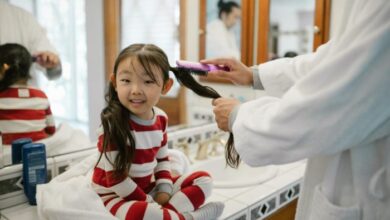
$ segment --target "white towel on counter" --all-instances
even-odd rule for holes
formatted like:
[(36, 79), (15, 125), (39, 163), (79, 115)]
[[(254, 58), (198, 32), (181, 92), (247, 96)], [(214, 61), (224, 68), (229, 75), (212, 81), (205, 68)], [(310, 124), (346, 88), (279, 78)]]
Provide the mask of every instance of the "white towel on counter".
[(97, 154), (94, 154), (85, 159), (62, 174), (56, 177), (49, 184), (38, 185), (36, 197), (37, 201), (37, 210), (39, 219), (46, 220), (72, 220), (76, 219), (81, 220), (88, 220), (92, 219), (97, 220), (105, 220), (116, 219), (104, 206), (100, 198), (90, 186), (92, 171), (97, 159)]
[[(100, 198), (91, 187), (91, 180), (93, 168), (96, 163), (99, 154), (95, 154), (88, 157), (65, 172), (53, 179), (47, 184), (38, 185), (36, 197), (37, 201), (37, 210), (39, 219), (46, 220), (69, 220), (88, 220), (92, 219), (97, 220), (105, 220), (116, 219), (104, 206)], [(171, 162), (171, 166), (175, 172), (181, 175), (189, 171), (189, 163), (187, 157), (179, 151), (170, 149), (168, 152)]]
[[(55, 133), (47, 138), (35, 141), (37, 143), (41, 143), (45, 144), (46, 153), (47, 157), (68, 153), (90, 148), (94, 145), (87, 136), (82, 130), (71, 127), (68, 123), (61, 123), (56, 129)], [(8, 165), (12, 163), (12, 154), (11, 145), (3, 145), (3, 155), (0, 161), (0, 168), (2, 167), (1, 162), (4, 165)]]
[(189, 160), (186, 155), (182, 152), (178, 150), (175, 150), (169, 149), (168, 152), (171, 168), (173, 175), (181, 175), (185, 174), (189, 172), (190, 163)]
[(51, 156), (68, 153), (72, 151), (76, 151), (92, 147), (93, 145), (89, 138), (82, 130), (78, 129), (72, 127), (66, 123), (61, 123), (57, 128), (56, 132), (51, 136), (47, 138), (37, 141), (37, 142), (45, 144), (46, 148), (46, 152), (47, 156)]

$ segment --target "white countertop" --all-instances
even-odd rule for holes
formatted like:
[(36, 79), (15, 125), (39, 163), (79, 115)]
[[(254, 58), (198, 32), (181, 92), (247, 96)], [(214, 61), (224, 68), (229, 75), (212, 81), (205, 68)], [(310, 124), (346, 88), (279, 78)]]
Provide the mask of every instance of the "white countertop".
[[(222, 189), (213, 189), (213, 195), (206, 201), (223, 201), (225, 204), (225, 209), (220, 219), (251, 219), (251, 215), (256, 215), (256, 219), (260, 217), (265, 217), (271, 214), (289, 202), (298, 197), (301, 186), (301, 181), (307, 164), (303, 161), (299, 161), (294, 163), (278, 166), (278, 173), (276, 177), (260, 185), (242, 188)], [(258, 213), (258, 210), (263, 208), (265, 213)], [(291, 195), (287, 195), (289, 191)], [(262, 207), (266, 205), (266, 209)]]

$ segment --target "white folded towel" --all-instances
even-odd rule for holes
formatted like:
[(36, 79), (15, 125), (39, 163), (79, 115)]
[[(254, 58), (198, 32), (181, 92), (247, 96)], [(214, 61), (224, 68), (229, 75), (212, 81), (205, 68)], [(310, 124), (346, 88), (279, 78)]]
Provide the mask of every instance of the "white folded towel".
[(173, 175), (181, 175), (185, 174), (189, 172), (189, 168), (190, 164), (189, 160), (186, 155), (182, 152), (178, 150), (173, 149), (169, 149), (168, 152), (169, 157), (171, 166), (171, 170)]
[(37, 210), (39, 219), (47, 220), (51, 219), (72, 220), (74, 219), (83, 220), (95, 219), (100, 220), (114, 220), (116, 219), (104, 206), (100, 198), (91, 187), (91, 176), (94, 165), (97, 159), (97, 154), (94, 154), (85, 159), (62, 174), (54, 178), (50, 183), (37, 186), (37, 192), (36, 196), (37, 202)]
[(44, 143), (46, 147), (46, 152), (47, 156), (52, 156), (66, 153), (92, 147), (92, 143), (87, 135), (82, 131), (78, 129), (72, 127), (66, 123), (61, 123), (58, 127), (53, 135), (45, 139), (40, 140), (36, 142)]
[[(82, 220), (87, 220), (91, 219), (100, 220), (105, 220), (116, 219), (104, 206), (100, 198), (91, 187), (91, 180), (92, 172), (98, 157), (98, 152), (86, 158), (63, 173), (53, 179), (47, 184), (38, 185), (36, 197), (37, 201), (37, 208), (39, 219), (46, 220), (52, 219), (71, 220), (75, 219)], [(189, 169), (189, 162), (186, 156), (181, 151), (175, 150), (169, 150), (168, 152), (171, 163), (171, 169), (176, 173), (180, 175), (187, 173)]]

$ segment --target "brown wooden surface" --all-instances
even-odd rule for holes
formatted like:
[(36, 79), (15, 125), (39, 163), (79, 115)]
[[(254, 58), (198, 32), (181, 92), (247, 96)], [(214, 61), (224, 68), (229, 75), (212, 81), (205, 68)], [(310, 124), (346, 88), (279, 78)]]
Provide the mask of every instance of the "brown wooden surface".
[(186, 109), (185, 104), (185, 88), (181, 87), (179, 93), (178, 97), (172, 98), (166, 97), (162, 97), (157, 105), (157, 106), (165, 111), (168, 116), (168, 124), (169, 126), (181, 124), (186, 123), (186, 117), (185, 113)]
[[(187, 3), (186, 5), (187, 0), (180, 0), (180, 31), (179, 35), (180, 45), (180, 59), (185, 60), (186, 60), (187, 54), (186, 45), (187, 34), (186, 36), (187, 31), (186, 18), (187, 16), (186, 11), (187, 7)], [(179, 104), (178, 108), (180, 109), (179, 118), (179, 123), (177, 124), (182, 124), (187, 123), (186, 92), (186, 88), (182, 86), (181, 87), (179, 93), (178, 100)]]
[(206, 16), (206, 0), (199, 0), (199, 59), (204, 59), (206, 55), (205, 51), (206, 43), (206, 24), (207, 20)]
[(251, 0), (242, 0), (241, 3), (242, 3), (241, 8), (242, 6), (241, 28), (241, 61), (248, 66), (254, 65), (253, 64), (253, 54), (254, 48), (253, 50), (254, 40), (254, 28), (255, 6), (255, 1)]
[[(177, 96), (173, 98), (165, 97), (161, 97), (157, 105), (158, 107), (162, 109), (167, 113), (169, 120), (168, 122), (170, 126), (173, 125), (183, 124), (187, 123), (187, 119), (186, 96), (186, 90), (182, 85)], [(179, 27), (180, 55), (180, 59), (185, 60), (186, 58), (186, 9), (187, 5), (186, 4), (186, 0), (180, 0), (180, 22)]]
[(313, 47), (314, 52), (319, 46), (325, 43), (329, 40), (330, 26), (330, 16), (331, 4), (331, 0), (316, 0), (315, 7), (315, 18), (314, 25), (318, 27), (320, 31), (319, 32), (314, 34)]
[(258, 8), (259, 14), (258, 18), (257, 41), (257, 60), (256, 58), (257, 64), (259, 64), (268, 61), (268, 39), (270, 15), (270, 0), (259, 0)]
[(108, 79), (110, 74), (113, 70), (116, 57), (119, 52), (120, 48), (120, 15), (121, 17), (120, 8), (120, 0), (104, 0), (104, 27), (105, 57), (105, 63), (106, 79)]
[(264, 218), (267, 220), (294, 220), (296, 211), (297, 203), (298, 199), (295, 199), (285, 206), (281, 208), (276, 212), (269, 216), (270, 217)]

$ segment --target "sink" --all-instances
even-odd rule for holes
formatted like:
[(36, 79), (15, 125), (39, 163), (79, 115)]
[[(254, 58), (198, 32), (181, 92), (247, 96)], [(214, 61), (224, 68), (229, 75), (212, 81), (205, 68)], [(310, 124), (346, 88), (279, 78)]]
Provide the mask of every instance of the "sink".
[(214, 184), (214, 188), (229, 188), (246, 187), (256, 185), (262, 183), (271, 179), (275, 177), (277, 173), (277, 167), (272, 165), (259, 167), (252, 167), (242, 162), (241, 163), (237, 170), (226, 165), (225, 158), (221, 156), (214, 158), (210, 158), (204, 161), (199, 161), (195, 162), (192, 166), (192, 171), (200, 171), (198, 170), (206, 171), (212, 176)]

